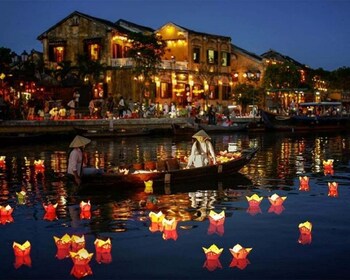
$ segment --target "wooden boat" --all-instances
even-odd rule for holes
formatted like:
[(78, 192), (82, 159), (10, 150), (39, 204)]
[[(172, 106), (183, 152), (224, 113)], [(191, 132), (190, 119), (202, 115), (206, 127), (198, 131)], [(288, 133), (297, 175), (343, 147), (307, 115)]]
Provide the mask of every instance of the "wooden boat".
[(94, 128), (90, 128), (74, 127), (75, 131), (80, 135), (89, 138), (98, 138), (119, 137), (140, 136), (146, 136), (151, 134), (151, 130), (144, 128), (135, 129), (137, 128), (131, 129), (113, 129), (113, 130)]
[(230, 125), (223, 125), (219, 124), (215, 125), (200, 123), (199, 126), (199, 128), (211, 133), (224, 133), (229, 132), (246, 131), (248, 127), (248, 124), (246, 123), (234, 123)]
[(350, 118), (349, 114), (344, 114), (342, 109), (341, 102), (323, 102), (317, 103), (313, 102), (299, 103), (299, 110), (293, 114), (289, 115), (283, 115), (270, 112), (265, 110), (261, 110), (261, 114), (266, 130), (283, 131), (303, 131), (307, 132), (309, 131), (342, 130), (346, 130), (350, 128)]
[(160, 184), (185, 183), (197, 181), (201, 181), (224, 178), (227, 176), (238, 173), (240, 169), (250, 162), (253, 157), (257, 152), (257, 148), (251, 148), (238, 153), (234, 156), (229, 157), (229, 155), (220, 157), (217, 158), (220, 160), (216, 165), (212, 165), (196, 168), (185, 168), (185, 164), (181, 164), (178, 159), (174, 158), (158, 161), (153, 167), (157, 169), (139, 169), (141, 166), (133, 166), (134, 168), (130, 167), (130, 169), (118, 167), (112, 170), (99, 175), (88, 175), (83, 177), (83, 185), (98, 186), (102, 185), (105, 186), (117, 185), (123, 186), (127, 185), (138, 186), (144, 186), (144, 182), (152, 180), (154, 184)]

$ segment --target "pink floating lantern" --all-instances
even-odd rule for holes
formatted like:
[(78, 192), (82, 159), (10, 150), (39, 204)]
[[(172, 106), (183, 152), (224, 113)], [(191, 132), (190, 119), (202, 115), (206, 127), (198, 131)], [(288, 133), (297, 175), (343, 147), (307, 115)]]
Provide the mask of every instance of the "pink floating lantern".
[(249, 253), (251, 252), (252, 248), (247, 248), (243, 247), (239, 244), (236, 244), (234, 247), (229, 249), (232, 255), (235, 259), (246, 259)]
[(309, 183), (309, 177), (307, 176), (299, 176), (299, 190), (302, 191), (308, 191), (310, 190)]
[(285, 209), (283, 205), (277, 205), (279, 206), (271, 205), (268, 211), (268, 213), (274, 213), (278, 215), (282, 214), (282, 213)]
[(333, 197), (338, 197), (338, 183), (336, 182), (328, 182), (328, 187), (329, 191), (328, 192), (328, 196)]
[(208, 234), (210, 235), (215, 233), (221, 236), (224, 234), (224, 228), (225, 216), (225, 212), (223, 211), (219, 213), (214, 212), (216, 211), (211, 210), (208, 217), (210, 224), (209, 222)]

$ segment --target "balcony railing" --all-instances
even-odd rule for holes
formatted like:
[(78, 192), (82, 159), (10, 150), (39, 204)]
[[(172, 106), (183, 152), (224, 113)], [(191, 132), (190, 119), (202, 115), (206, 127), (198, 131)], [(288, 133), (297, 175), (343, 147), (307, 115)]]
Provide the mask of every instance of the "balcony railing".
[(134, 63), (133, 59), (131, 58), (111, 58), (110, 61), (110, 66), (115, 67), (133, 67)]
[[(167, 70), (188, 70), (188, 62), (184, 61), (163, 60), (161, 64), (160, 68)], [(111, 58), (110, 61), (109, 65), (113, 67), (132, 67), (134, 66), (134, 62), (132, 58)]]

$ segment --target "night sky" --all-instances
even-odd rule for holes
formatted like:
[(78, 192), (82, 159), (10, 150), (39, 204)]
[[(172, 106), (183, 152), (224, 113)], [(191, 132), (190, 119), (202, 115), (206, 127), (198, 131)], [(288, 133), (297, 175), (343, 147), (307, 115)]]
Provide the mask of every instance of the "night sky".
[(74, 11), (78, 11), (93, 16), (114, 22), (120, 19), (124, 19), (142, 25), (157, 29), (167, 23), (171, 22), (196, 31), (231, 37), (233, 44), (259, 55), (271, 49), (290, 57), (313, 68), (322, 68), (326, 70), (334, 70), (342, 66), (350, 67), (350, 0), (0, 0), (0, 47), (6, 47), (20, 54), (25, 50), (29, 52), (34, 49), (42, 52), (42, 44), (35, 38)]

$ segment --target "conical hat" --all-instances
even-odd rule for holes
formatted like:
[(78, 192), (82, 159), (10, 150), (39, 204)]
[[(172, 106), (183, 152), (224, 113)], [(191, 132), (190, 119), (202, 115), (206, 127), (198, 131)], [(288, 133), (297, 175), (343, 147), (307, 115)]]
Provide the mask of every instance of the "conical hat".
[(73, 139), (73, 140), (70, 145), (69, 147), (71, 148), (82, 147), (90, 143), (91, 141), (91, 140), (82, 136), (78, 135)]
[(199, 140), (200, 142), (200, 140), (211, 139), (209, 135), (203, 130), (201, 130), (199, 131), (191, 137), (194, 138), (195, 138)]

